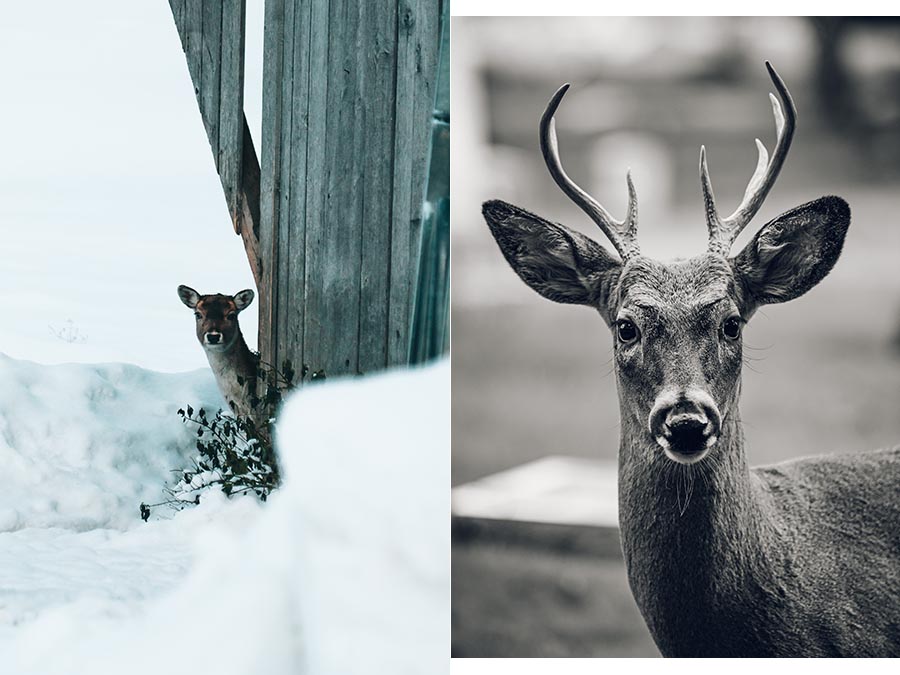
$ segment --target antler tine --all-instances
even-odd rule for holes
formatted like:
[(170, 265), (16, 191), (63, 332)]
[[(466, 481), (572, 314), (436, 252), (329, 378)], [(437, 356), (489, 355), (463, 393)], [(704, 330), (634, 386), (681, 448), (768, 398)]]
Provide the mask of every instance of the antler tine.
[(756, 138), (759, 156), (756, 169), (748, 184), (742, 202), (728, 218), (719, 218), (707, 166), (705, 148), (701, 147), (700, 169), (701, 183), (710, 238), (708, 247), (711, 252), (727, 255), (733, 242), (758, 211), (775, 182), (783, 165), (792, 141), (796, 123), (796, 108), (786, 85), (767, 60), (765, 64), (780, 99), (770, 94), (776, 126), (776, 147), (770, 160), (763, 142)]
[(540, 121), (540, 141), (542, 153), (549, 172), (562, 191), (598, 225), (625, 261), (639, 253), (639, 247), (636, 239), (637, 221), (637, 198), (630, 171), (626, 174), (629, 196), (628, 214), (624, 220), (618, 221), (598, 202), (574, 182), (563, 169), (559, 154), (554, 115), (570, 85), (567, 83), (558, 89), (548, 103)]

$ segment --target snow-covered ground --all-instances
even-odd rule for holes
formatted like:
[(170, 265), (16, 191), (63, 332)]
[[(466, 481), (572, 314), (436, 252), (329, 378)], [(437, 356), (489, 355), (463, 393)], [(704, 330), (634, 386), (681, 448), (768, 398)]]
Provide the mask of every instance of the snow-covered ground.
[(312, 386), (290, 398), (282, 414), (277, 441), (285, 476), (284, 486), (263, 506), (250, 497), (229, 500), (217, 492), (176, 515), (158, 509), (147, 524), (139, 520), (138, 503), (160, 500), (162, 484), (193, 454), (192, 430), (181, 424), (174, 411), (186, 403), (214, 407), (220, 400), (208, 370), (172, 375), (119, 364), (46, 366), (0, 356), (0, 466), (4, 467), (0, 500), (0, 673), (19, 673), (305, 673), (438, 673), (449, 668), (449, 364)]

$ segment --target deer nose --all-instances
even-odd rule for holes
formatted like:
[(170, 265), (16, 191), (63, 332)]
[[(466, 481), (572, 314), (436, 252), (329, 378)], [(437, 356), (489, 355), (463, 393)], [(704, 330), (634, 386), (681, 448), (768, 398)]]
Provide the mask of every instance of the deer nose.
[(207, 344), (213, 345), (220, 344), (222, 336), (221, 333), (215, 332), (209, 332), (205, 335)]
[(649, 418), (649, 426), (651, 434), (670, 458), (683, 463), (692, 463), (701, 460), (716, 442), (720, 432), (721, 416), (715, 403), (707, 393), (701, 390), (690, 390), (682, 392), (667, 392), (658, 397)]

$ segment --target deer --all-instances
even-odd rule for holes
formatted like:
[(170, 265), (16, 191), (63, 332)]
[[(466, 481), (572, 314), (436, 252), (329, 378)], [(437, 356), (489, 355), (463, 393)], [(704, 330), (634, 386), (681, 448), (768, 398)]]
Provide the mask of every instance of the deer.
[(191, 287), (180, 285), (177, 290), (182, 303), (194, 311), (196, 322), (196, 336), (206, 355), (220, 391), (233, 413), (239, 416), (254, 416), (250, 401), (257, 378), (259, 363), (258, 355), (250, 350), (241, 332), (238, 319), (238, 314), (251, 304), (255, 296), (253, 289), (245, 289), (232, 296), (223, 294), (201, 295)]
[(700, 180), (709, 239), (706, 253), (665, 263), (642, 255), (637, 240), (637, 198), (630, 170), (626, 173), (628, 204), (625, 219), (618, 220), (565, 173), (558, 150), (555, 114), (569, 86), (565, 84), (550, 99), (540, 121), (540, 148), (550, 175), (561, 190), (598, 225), (618, 255), (579, 232), (497, 199), (483, 203), (483, 216), (506, 261), (532, 290), (554, 302), (583, 305), (596, 309), (611, 331), (621, 424), (617, 463), (620, 540), (631, 592), (659, 651), (668, 657), (900, 656), (900, 447), (848, 454), (824, 455), (751, 468), (746, 456), (739, 412), (744, 327), (760, 306), (789, 301), (806, 293), (831, 271), (841, 252), (850, 221), (850, 206), (838, 196), (824, 196), (789, 210), (763, 226), (740, 252), (731, 256), (733, 242), (759, 210), (779, 175), (792, 141), (798, 115), (788, 88), (769, 62), (765, 64), (779, 98), (770, 94), (776, 125), (776, 144), (771, 159), (763, 143), (756, 139), (759, 159), (739, 207), (728, 217), (720, 215), (713, 192), (704, 147), (700, 150)]

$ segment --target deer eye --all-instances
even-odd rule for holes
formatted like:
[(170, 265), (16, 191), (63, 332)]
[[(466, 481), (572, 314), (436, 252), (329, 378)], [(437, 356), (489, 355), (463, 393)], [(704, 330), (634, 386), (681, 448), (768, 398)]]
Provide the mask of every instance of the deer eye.
[(227, 320), (231, 321), (235, 320), (237, 315), (236, 312), (232, 312), (227, 315)]
[(619, 320), (616, 324), (616, 333), (619, 341), (625, 344), (630, 344), (636, 341), (640, 335), (635, 324), (629, 320)]
[(194, 314), (195, 318), (199, 320), (202, 319), (202, 316), (200, 312), (194, 312)]
[(725, 338), (731, 340), (735, 340), (740, 337), (741, 329), (741, 319), (735, 315), (725, 320), (722, 326), (722, 332)]

